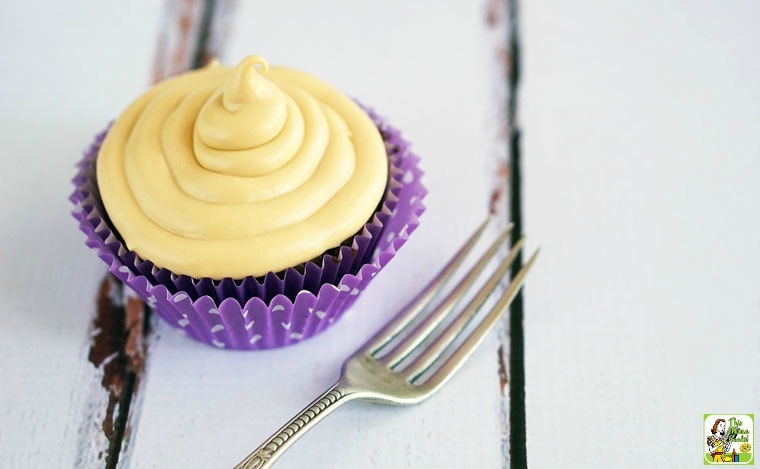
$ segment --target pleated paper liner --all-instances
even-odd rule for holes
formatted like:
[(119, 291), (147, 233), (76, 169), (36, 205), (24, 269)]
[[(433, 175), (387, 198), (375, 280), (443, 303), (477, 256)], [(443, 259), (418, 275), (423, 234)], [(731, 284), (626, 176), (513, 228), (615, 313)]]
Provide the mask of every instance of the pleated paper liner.
[(342, 316), (377, 273), (389, 262), (419, 224), (418, 216), (425, 210), (422, 200), (427, 192), (420, 180), (422, 173), (418, 166), (419, 159), (397, 131), (371, 110), (365, 108), (382, 134), (389, 158), (389, 179), (383, 200), (377, 211), (360, 232), (338, 249), (324, 255), (319, 259), (279, 273), (269, 273), (262, 278), (249, 277), (239, 280), (195, 279), (156, 267), (127, 249), (110, 223), (101, 202), (95, 174), (95, 161), (106, 132), (98, 135), (78, 165), (78, 172), (73, 181), (76, 188), (70, 198), (75, 207), (72, 213), (87, 236), (86, 242), (108, 266), (110, 272), (131, 288), (169, 324), (183, 331), (189, 337), (218, 348), (251, 350), (274, 348), (293, 344), (311, 337), (327, 328)]

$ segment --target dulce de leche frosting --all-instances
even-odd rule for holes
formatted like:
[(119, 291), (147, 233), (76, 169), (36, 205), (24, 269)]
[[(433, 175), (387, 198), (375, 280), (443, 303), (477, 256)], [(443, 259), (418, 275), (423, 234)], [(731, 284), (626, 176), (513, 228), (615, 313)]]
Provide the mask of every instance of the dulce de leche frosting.
[(360, 230), (374, 212), (384, 192), (388, 169), (387, 156), (380, 133), (365, 112), (349, 98), (314, 77), (294, 69), (270, 67), (264, 59), (250, 55), (234, 69), (212, 65), (159, 84), (132, 103), (110, 128), (97, 159), (97, 180), (107, 214), (128, 248), (157, 266), (197, 278), (214, 278), (256, 276), (304, 263), (337, 246)]

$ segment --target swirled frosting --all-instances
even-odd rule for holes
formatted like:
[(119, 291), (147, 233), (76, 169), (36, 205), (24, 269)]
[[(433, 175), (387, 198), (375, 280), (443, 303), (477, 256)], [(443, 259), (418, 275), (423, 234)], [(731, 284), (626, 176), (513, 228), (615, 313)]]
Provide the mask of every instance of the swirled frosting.
[(388, 170), (386, 153), (380, 133), (365, 112), (350, 99), (314, 77), (294, 69), (270, 67), (261, 57), (249, 56), (233, 69), (214, 65), (188, 73), (159, 84), (133, 102), (111, 126), (97, 159), (97, 178), (102, 200), (112, 223), (128, 247), (141, 257), (177, 274), (214, 278), (256, 276), (303, 263), (338, 245), (361, 229), (375, 210), (383, 194)]

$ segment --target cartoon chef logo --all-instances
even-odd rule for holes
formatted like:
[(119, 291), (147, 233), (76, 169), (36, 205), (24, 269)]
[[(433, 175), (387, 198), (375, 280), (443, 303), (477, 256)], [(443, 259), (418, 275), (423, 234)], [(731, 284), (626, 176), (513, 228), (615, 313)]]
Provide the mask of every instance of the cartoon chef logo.
[(727, 464), (754, 465), (753, 450), (754, 425), (753, 427), (754, 414), (705, 414), (704, 424), (706, 452), (704, 458), (704, 464), (708, 465), (717, 464)]

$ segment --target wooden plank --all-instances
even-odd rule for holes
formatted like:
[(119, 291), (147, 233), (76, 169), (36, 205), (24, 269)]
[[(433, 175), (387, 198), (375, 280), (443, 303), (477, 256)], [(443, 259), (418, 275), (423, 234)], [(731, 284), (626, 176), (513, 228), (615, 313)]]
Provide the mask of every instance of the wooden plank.
[[(134, 466), (216, 467), (234, 464), (337, 377), (341, 361), (404, 304), (485, 215), (492, 182), (490, 153), (494, 139), (488, 127), (492, 103), (491, 90), (483, 84), (494, 67), (481, 7), (462, 1), (444, 8), (425, 2), (406, 3), (332, 2), (311, 5), (280, 2), (263, 8), (254, 3), (240, 3), (226, 56), (228, 64), (254, 52), (276, 63), (294, 64), (321, 77), (372, 106), (401, 128), (424, 159), (425, 181), (431, 192), (426, 201), (428, 207), (421, 228), (343, 320), (321, 336), (287, 349), (255, 353), (229, 353), (194, 344), (162, 324), (158, 326), (159, 339), (153, 348), (147, 373), (146, 394), (131, 461)], [(499, 377), (495, 364), (499, 342), (494, 335), (442, 393), (414, 410), (356, 404), (344, 409), (323, 423), (282, 458), (280, 467), (502, 467)]]
[(526, 364), (529, 463), (535, 467), (644, 466), (701, 467), (704, 441), (701, 435), (703, 412), (760, 412), (760, 293), (757, 287), (757, 267), (760, 263), (760, 219), (756, 216), (760, 194), (760, 148), (757, 143), (760, 64), (757, 60), (760, 12), (757, 2), (611, 2), (541, 0), (523, 3), (524, 78), (520, 92), (524, 167), (526, 232), (543, 245), (542, 260), (526, 289)]
[(0, 389), (0, 422), (0, 467), (55, 467), (83, 465), (97, 460), (102, 441), (95, 440), (103, 433), (96, 420), (84, 429), (92, 438), (80, 437), (83, 415), (92, 415), (101, 402), (92, 401), (89, 384), (100, 384), (100, 374), (87, 359), (89, 322), (96, 308), (95, 297), (105, 267), (83, 244), (84, 236), (78, 232), (67, 197), (72, 189), (73, 166), (92, 138), (125, 105), (124, 96), (132, 96), (145, 86), (155, 39), (158, 6), (153, 2), (124, 4), (108, 1), (88, 6), (56, 2), (12, 2), (0, 6), (0, 42), (14, 45), (6, 47), (0, 96), (4, 111), (0, 117), (0, 138), (5, 145), (0, 168), (4, 177), (0, 189), (0, 234), (2, 270), (1, 287), (0, 368), (4, 370), (3, 385)]

